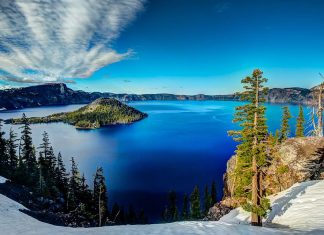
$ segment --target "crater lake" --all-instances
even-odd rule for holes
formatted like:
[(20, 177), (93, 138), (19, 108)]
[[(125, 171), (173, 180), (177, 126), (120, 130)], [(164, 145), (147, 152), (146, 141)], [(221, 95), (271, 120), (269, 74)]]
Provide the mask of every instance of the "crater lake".
[[(31, 125), (34, 144), (37, 149), (41, 141), (43, 131), (48, 132), (55, 153), (61, 152), (68, 170), (70, 169), (70, 158), (74, 157), (78, 165), (80, 172), (85, 174), (88, 184), (92, 187), (93, 174), (99, 166), (103, 166), (108, 188), (108, 194), (110, 209), (115, 201), (127, 210), (131, 204), (137, 212), (143, 208), (146, 215), (150, 218), (150, 222), (157, 222), (165, 208), (167, 201), (167, 194), (171, 189), (177, 192), (178, 207), (181, 211), (183, 193), (191, 194), (195, 184), (199, 186), (202, 198), (205, 185), (211, 186), (212, 180), (216, 180), (218, 199), (222, 199), (223, 175), (226, 169), (226, 162), (234, 154), (236, 143), (227, 135), (227, 130), (238, 129), (237, 125), (232, 123), (235, 107), (242, 104), (241, 102), (223, 101), (143, 101), (127, 103), (139, 110), (148, 114), (148, 118), (132, 124), (124, 125), (109, 126), (94, 130), (78, 130), (74, 126), (62, 123), (40, 124)], [(0, 119), (19, 118), (24, 113), (29, 117), (40, 117), (55, 113), (76, 110), (84, 105), (69, 105), (67, 106), (54, 106), (5, 111), (0, 112)], [(267, 104), (267, 122), (270, 131), (274, 133), (280, 126), (283, 105)], [(295, 132), (295, 122), (298, 112), (298, 106), (288, 105), (293, 117), (290, 123), (292, 136)], [(4, 124), (3, 128), (7, 137), (11, 127), (20, 135), (19, 125)], [(306, 121), (308, 119), (311, 108), (305, 108)]]

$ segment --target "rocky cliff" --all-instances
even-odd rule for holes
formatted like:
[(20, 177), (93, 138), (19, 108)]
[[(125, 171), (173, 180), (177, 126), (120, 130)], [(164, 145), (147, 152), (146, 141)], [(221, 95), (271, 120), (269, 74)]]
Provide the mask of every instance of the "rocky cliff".
[[(80, 104), (84, 104), (89, 103), (99, 98), (113, 98), (124, 101), (134, 101), (157, 100), (219, 100), (226, 101), (239, 100), (238, 96), (233, 94), (225, 95), (206, 95), (202, 94), (194, 95), (157, 94), (144, 94), (140, 95), (136, 94), (120, 94), (93, 92), (76, 91), (69, 88), (63, 83), (48, 84), (4, 90), (0, 90), (0, 109), (17, 109), (31, 107), (55, 105)], [(276, 88), (270, 89), (269, 93), (266, 97), (267, 102), (276, 103), (310, 104), (314, 104), (315, 91), (310, 89), (296, 88)]]
[[(267, 171), (267, 177), (265, 180), (265, 186), (268, 194), (273, 194), (286, 189), (298, 182), (302, 182), (312, 180), (324, 179), (324, 138), (312, 137), (304, 137), (302, 138), (293, 138), (289, 139), (280, 145), (274, 156), (271, 164)], [(234, 181), (231, 176), (235, 168), (236, 160), (236, 156), (234, 156), (227, 162), (227, 170), (224, 176), (224, 198), (227, 198), (228, 204), (232, 204), (230, 197), (231, 197), (234, 185)]]

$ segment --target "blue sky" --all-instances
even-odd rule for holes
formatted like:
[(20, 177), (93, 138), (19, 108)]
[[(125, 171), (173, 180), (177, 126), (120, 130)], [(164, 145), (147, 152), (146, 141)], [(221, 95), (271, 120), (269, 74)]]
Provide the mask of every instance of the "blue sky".
[[(270, 87), (287, 87), (296, 86), (309, 88), (320, 82), (319, 72), (324, 72), (324, 1), (317, 0), (185, 0), (153, 0), (145, 2), (139, 1), (143, 4), (131, 13), (135, 15), (121, 26), (116, 34), (106, 45), (116, 53), (115, 60), (107, 60), (107, 66), (95, 66), (81, 79), (75, 78), (69, 73), (68, 80), (74, 80), (76, 84), (70, 84), (71, 88), (93, 91), (102, 91), (134, 93), (158, 93), (163, 92), (189, 94), (203, 93), (208, 94), (222, 94), (231, 93), (240, 89), (240, 80), (255, 68), (261, 68), (268, 78)], [(104, 22), (97, 21), (98, 26)]]

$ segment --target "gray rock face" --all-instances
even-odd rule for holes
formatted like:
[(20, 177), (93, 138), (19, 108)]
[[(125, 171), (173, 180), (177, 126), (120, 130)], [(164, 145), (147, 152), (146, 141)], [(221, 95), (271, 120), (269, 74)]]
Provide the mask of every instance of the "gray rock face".
[(312, 137), (306, 137), (304, 138), (297, 138), (289, 139), (283, 143), (279, 150), (280, 159), (283, 164), (289, 167), (289, 170), (295, 174), (299, 182), (310, 180), (315, 180), (322, 179), (323, 175), (322, 175), (324, 167), (324, 138)]
[[(301, 138), (293, 138), (289, 139), (280, 145), (278, 150), (278, 154), (274, 156), (271, 164), (267, 171), (267, 176), (264, 183), (268, 193), (270, 194), (279, 192), (290, 187), (295, 183), (304, 181), (324, 179), (324, 138), (312, 137), (305, 137)], [(231, 176), (235, 168), (236, 160), (236, 156), (234, 156), (227, 162), (227, 170), (224, 176), (224, 197), (231, 197), (235, 182)]]
[(205, 220), (212, 221), (217, 221), (222, 217), (230, 212), (233, 208), (229, 207), (228, 207), (220, 203), (216, 203), (213, 207), (210, 208), (207, 216), (206, 216)]

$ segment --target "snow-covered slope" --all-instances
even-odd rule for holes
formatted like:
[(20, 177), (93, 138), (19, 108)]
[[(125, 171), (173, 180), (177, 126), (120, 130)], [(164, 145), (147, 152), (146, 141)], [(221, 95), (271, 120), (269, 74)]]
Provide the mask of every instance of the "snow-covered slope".
[[(277, 228), (259, 228), (245, 225), (243, 221), (248, 221), (248, 214), (244, 213), (239, 210), (234, 210), (228, 215), (222, 218), (222, 222), (180, 222), (167, 224), (145, 225), (136, 225), (116, 226), (96, 228), (73, 228), (54, 226), (39, 221), (23, 213), (18, 209), (25, 209), (22, 205), (0, 194), (0, 234), (10, 235), (21, 234), (39, 234), (54, 235), (58, 234), (65, 235), (83, 234), (100, 235), (134, 235), (140, 234), (157, 235), (163, 234), (170, 235), (199, 234), (203, 235), (216, 234), (224, 235), (247, 234), (306, 234), (310, 231), (314, 234), (324, 234), (324, 181), (313, 181), (296, 185), (292, 188), (275, 196), (272, 200), (273, 202), (273, 210), (269, 217), (269, 221), (282, 225)], [(0, 178), (0, 183), (4, 182), (4, 178)], [(289, 225), (292, 229), (288, 228)]]
[[(320, 181), (311, 181), (295, 184), (290, 188), (270, 197), (272, 209), (267, 219), (264, 220), (265, 226), (271, 227), (288, 228), (294, 231), (312, 232), (314, 234), (324, 234), (324, 180)], [(228, 214), (223, 217), (219, 221), (234, 224), (248, 224), (250, 220), (250, 214), (244, 211), (240, 208), (233, 210)]]

